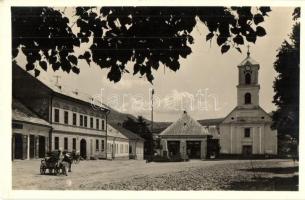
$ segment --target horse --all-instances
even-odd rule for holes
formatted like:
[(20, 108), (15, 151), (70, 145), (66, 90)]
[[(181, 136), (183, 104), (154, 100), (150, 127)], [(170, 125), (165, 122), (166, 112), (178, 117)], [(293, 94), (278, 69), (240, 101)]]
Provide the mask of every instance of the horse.
[(77, 150), (77, 153), (76, 151), (72, 151), (70, 155), (71, 155), (72, 161), (73, 162), (76, 164), (80, 162), (81, 156), (80, 158), (80, 154)]

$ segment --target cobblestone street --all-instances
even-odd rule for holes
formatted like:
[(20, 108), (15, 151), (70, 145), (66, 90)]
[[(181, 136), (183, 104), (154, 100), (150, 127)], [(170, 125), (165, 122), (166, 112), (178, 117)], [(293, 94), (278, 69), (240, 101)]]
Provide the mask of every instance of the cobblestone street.
[(40, 160), (13, 161), (13, 189), (36, 189), (43, 190), (47, 189), (66, 190), (289, 190), (298, 190), (298, 164), (290, 160), (228, 160), (210, 161), (192, 160), (188, 162), (170, 163), (145, 163), (145, 161), (136, 161), (132, 160), (120, 161), (108, 161), (104, 160), (88, 161), (82, 161), (78, 164), (72, 164), (72, 171), (66, 176), (60, 175), (56, 176), (52, 175), (40, 175), (39, 170)]

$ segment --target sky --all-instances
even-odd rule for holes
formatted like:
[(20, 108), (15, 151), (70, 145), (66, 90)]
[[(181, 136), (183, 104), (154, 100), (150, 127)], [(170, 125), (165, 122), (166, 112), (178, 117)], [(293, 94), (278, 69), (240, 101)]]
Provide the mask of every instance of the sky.
[[(99, 66), (92, 64), (89, 66), (84, 60), (79, 60), (78, 66), (80, 69), (80, 74), (67, 73), (60, 70), (55, 72), (49, 67), (47, 72), (42, 71), (38, 78), (48, 85), (56, 83), (56, 76), (59, 76), (58, 83), (64, 88), (72, 90), (76, 89), (81, 93), (85, 93), (101, 99), (107, 105), (121, 112), (128, 113), (135, 115), (141, 115), (149, 119), (151, 114), (151, 99), (150, 90), (154, 88), (154, 121), (174, 121), (180, 117), (181, 113), (185, 110), (195, 119), (203, 119), (224, 117), (237, 105), (237, 91), (236, 86), (238, 82), (238, 74), (237, 65), (246, 57), (247, 47), (242, 45), (242, 54), (233, 49), (229, 50), (226, 54), (221, 54), (220, 49), (213, 38), (211, 43), (205, 41), (205, 37), (208, 32), (206, 27), (200, 21), (191, 33), (194, 38), (194, 44), (191, 46), (192, 52), (186, 59), (180, 58), (180, 69), (176, 72), (171, 71), (160, 66), (158, 71), (153, 71), (154, 78), (153, 85), (148, 82), (145, 77), (142, 78), (125, 73), (119, 83), (110, 82), (107, 78), (108, 69), (100, 69)], [(276, 58), (277, 50), (290, 33), (293, 25), (292, 14), (294, 8), (282, 7), (273, 7), (269, 15), (261, 25), (266, 29), (267, 35), (257, 40), (255, 44), (249, 43), (250, 47), (251, 57), (260, 64), (259, 76), (260, 92), (260, 106), (268, 112), (275, 110), (276, 108), (272, 101), (274, 93), (272, 85), (274, 80), (277, 75), (273, 67), (273, 63)], [(19, 55), (17, 61), (21, 66), (25, 66), (25, 60), (23, 55)], [(128, 69), (132, 72), (133, 66), (128, 64)]]

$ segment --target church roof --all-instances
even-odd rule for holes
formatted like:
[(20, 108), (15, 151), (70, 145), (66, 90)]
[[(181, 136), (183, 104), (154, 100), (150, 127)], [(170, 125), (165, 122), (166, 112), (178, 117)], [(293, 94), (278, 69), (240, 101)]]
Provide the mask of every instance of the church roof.
[(13, 97), (12, 104), (12, 119), (15, 121), (25, 122), (35, 124), (47, 126), (51, 126), (50, 125), (48, 122), (41, 118), (29, 109), (18, 100), (14, 98)]
[(184, 111), (184, 112), (180, 118), (175, 122), (173, 123), (162, 132), (161, 131), (160, 136), (169, 135), (173, 136), (177, 135), (209, 135), (208, 129), (207, 129), (194, 119), (188, 115), (186, 111)]
[(259, 65), (259, 63), (252, 58), (250, 57), (250, 53), (248, 48), (247, 57), (237, 66), (242, 66), (248, 64), (255, 65)]

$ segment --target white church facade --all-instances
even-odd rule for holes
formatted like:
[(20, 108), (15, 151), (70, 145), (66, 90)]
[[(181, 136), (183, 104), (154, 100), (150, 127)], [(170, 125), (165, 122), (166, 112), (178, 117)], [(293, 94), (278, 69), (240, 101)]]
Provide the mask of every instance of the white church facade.
[[(263, 156), (268, 155), (277, 155), (277, 131), (271, 129), (272, 117), (260, 107), (259, 100), (259, 96), (260, 86), (258, 82), (258, 78), (260, 66), (259, 63), (252, 59), (248, 51), (246, 58), (238, 65), (239, 78), (237, 88), (237, 106), (224, 118), (223, 118), (216, 123), (210, 124), (206, 123), (201, 125), (204, 131), (204, 139), (197, 134), (198, 130), (195, 134), (191, 131), (195, 128), (190, 125), (184, 119), (186, 114), (182, 115), (183, 116), (162, 132), (160, 134), (163, 151), (169, 155), (170, 149), (168, 148), (171, 141), (175, 141), (177, 151), (182, 155), (186, 154), (187, 147), (184, 147), (185, 139), (187, 137), (192, 136), (192, 141), (199, 141), (201, 145), (195, 150), (198, 150), (201, 159), (207, 157), (207, 155), (215, 155), (215, 152), (209, 152), (209, 142), (218, 140), (219, 146), (219, 152), (216, 153), (225, 156), (238, 156), (249, 157), (253, 155)], [(175, 129), (174, 134), (173, 135), (172, 127), (177, 126), (177, 124), (184, 124), (183, 128)], [(217, 130), (218, 134), (212, 133), (210, 130)], [(194, 155), (189, 155), (187, 156), (191, 157)]]
[(238, 66), (239, 79), (237, 87), (237, 106), (227, 115), (219, 126), (220, 135), (219, 139), (220, 147), (220, 154), (227, 154), (258, 155), (266, 154), (273, 155), (277, 154), (277, 131), (271, 129), (271, 125), (272, 121), (271, 116), (262, 109), (259, 104), (259, 96), (260, 86), (258, 82), (258, 78), (260, 66), (257, 62), (250, 57), (250, 53), (248, 52), (246, 57)]

